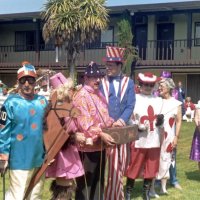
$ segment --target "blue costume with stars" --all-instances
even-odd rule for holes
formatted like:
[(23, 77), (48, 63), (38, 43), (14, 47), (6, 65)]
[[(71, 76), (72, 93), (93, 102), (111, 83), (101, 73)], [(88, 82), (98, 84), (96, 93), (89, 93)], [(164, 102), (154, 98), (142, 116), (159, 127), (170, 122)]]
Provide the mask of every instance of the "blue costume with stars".
[(4, 160), (7, 156), (9, 163), (9, 168), (13, 170), (18, 170), (16, 169), (25, 170), (29, 170), (41, 166), (43, 162), (45, 152), (43, 142), (43, 130), (42, 126), (43, 122), (43, 117), (48, 101), (42, 96), (38, 95), (34, 95), (34, 99), (30, 100), (25, 99), (18, 94), (11, 94), (7, 99), (1, 109), (0, 122), (1, 126), (0, 133), (0, 159)]

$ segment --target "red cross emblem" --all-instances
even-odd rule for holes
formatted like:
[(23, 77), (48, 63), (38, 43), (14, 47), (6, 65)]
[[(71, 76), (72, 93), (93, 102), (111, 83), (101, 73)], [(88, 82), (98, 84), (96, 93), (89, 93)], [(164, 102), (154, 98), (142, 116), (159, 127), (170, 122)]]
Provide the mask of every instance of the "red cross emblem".
[(150, 127), (150, 131), (153, 131), (154, 130), (153, 125), (154, 120), (156, 119), (157, 115), (154, 114), (154, 110), (152, 106), (150, 104), (147, 109), (147, 114), (149, 115), (143, 116), (141, 117), (140, 122), (142, 124), (144, 124), (144, 121), (147, 120), (149, 121)]

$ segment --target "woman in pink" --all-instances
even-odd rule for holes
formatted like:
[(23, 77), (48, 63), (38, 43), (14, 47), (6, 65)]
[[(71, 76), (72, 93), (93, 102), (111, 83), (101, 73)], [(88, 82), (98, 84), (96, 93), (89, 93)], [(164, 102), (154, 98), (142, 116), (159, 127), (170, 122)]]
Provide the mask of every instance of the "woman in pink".
[[(51, 186), (51, 190), (53, 194), (52, 196), (52, 200), (57, 200), (62, 198), (65, 199), (71, 199), (72, 193), (75, 189), (75, 178), (84, 175), (84, 170), (80, 158), (77, 148), (75, 144), (75, 139), (72, 143), (72, 138), (76, 139), (77, 141), (81, 142), (85, 141), (85, 137), (80, 134), (77, 129), (76, 120), (66, 116), (63, 120), (62, 125), (67, 125), (67, 132), (71, 135), (67, 141), (57, 155), (54, 160), (48, 168), (46, 172), (46, 178), (55, 178), (55, 181), (53, 181)], [(70, 78), (66, 79), (61, 73), (59, 73), (50, 78), (51, 84), (54, 90), (52, 93), (57, 92), (57, 103), (60, 104), (62, 103), (64, 99), (71, 101), (73, 96), (73, 82)]]

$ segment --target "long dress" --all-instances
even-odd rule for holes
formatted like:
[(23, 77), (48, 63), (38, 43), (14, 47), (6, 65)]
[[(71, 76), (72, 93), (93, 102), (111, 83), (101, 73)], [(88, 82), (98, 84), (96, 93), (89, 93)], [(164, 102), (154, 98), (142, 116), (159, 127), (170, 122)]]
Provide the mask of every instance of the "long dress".
[[(193, 137), (191, 148), (190, 157), (190, 159), (195, 161), (200, 162), (200, 132), (197, 126), (195, 129), (195, 131)], [(195, 112), (195, 122), (198, 127), (200, 120), (200, 108), (197, 108)]]
[(157, 179), (168, 178), (169, 178), (169, 170), (170, 166), (176, 160), (173, 160), (172, 150), (172, 143), (175, 136), (176, 127), (175, 118), (177, 114), (178, 110), (178, 105), (179, 107), (182, 103), (174, 98), (174, 97), (169, 98), (171, 99), (163, 99), (163, 107), (162, 112), (164, 115), (164, 133), (162, 139), (161, 149), (160, 158), (159, 173), (158, 171)]
[[(66, 148), (62, 148), (59, 152), (55, 158), (55, 160), (48, 168), (46, 172), (46, 176), (47, 178), (51, 178), (62, 177), (66, 179), (71, 179), (79, 177), (83, 175), (84, 173), (84, 171), (82, 163), (76, 146), (74, 145), (69, 144)], [(77, 128), (76, 127), (74, 122), (72, 121), (70, 124), (70, 131), (71, 131), (75, 132)], [(68, 118), (66, 118), (65, 121), (67, 123)]]

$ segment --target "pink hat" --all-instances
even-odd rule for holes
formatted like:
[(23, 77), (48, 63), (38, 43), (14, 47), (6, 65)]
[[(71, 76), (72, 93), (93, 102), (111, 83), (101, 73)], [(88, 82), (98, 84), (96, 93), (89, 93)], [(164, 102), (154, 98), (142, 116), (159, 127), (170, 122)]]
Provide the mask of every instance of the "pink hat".
[(157, 77), (157, 76), (150, 72), (146, 72), (144, 73), (139, 73), (137, 79), (138, 77), (138, 81), (142, 83), (154, 83), (162, 79)]
[(123, 60), (125, 48), (110, 46), (106, 46), (106, 56), (103, 60), (106, 62), (124, 62), (124, 58)]
[(50, 77), (50, 84), (53, 88), (54, 89), (58, 88), (60, 85), (64, 85), (67, 81), (67, 78), (60, 72), (54, 75), (55, 76)]

